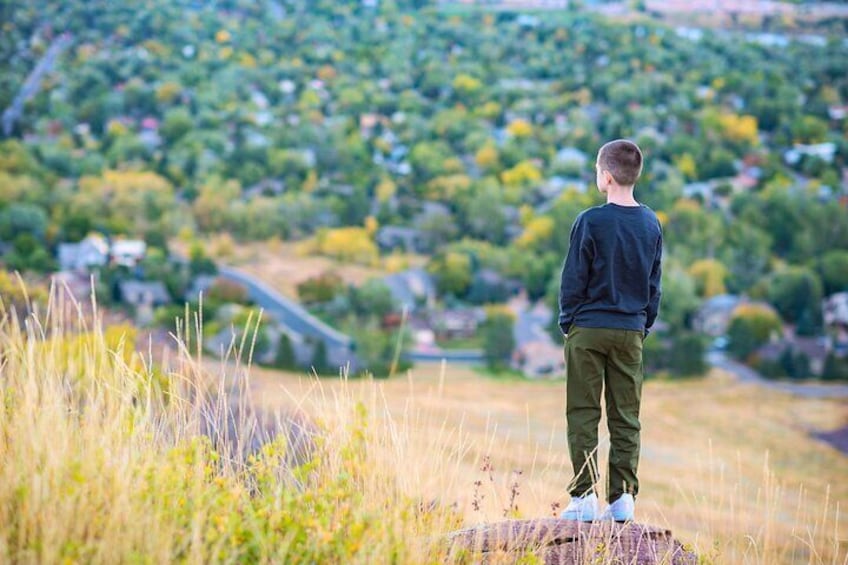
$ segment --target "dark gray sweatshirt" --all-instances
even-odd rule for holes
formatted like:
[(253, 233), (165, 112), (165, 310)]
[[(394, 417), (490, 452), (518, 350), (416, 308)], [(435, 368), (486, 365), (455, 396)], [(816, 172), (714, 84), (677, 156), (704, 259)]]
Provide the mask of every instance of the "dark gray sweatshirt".
[(577, 217), (571, 230), (569, 251), (563, 266), (561, 281), (559, 326), (565, 334), (572, 323), (582, 327), (639, 330), (649, 331), (657, 316), (661, 292), (662, 229), (653, 210), (643, 205), (630, 207), (608, 203), (584, 211)]

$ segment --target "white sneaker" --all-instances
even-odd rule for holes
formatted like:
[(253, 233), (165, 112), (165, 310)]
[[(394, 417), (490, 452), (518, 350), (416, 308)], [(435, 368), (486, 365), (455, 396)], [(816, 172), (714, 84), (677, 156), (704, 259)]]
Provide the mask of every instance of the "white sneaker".
[(560, 515), (560, 519), (569, 520), (573, 520), (585, 522), (590, 522), (596, 519), (598, 512), (598, 503), (597, 496), (593, 493), (580, 497), (573, 497), (568, 506)]
[(621, 495), (618, 499), (608, 506), (600, 517), (601, 521), (611, 520), (617, 522), (621, 522), (632, 521), (634, 516), (635, 504), (633, 496), (629, 492)]

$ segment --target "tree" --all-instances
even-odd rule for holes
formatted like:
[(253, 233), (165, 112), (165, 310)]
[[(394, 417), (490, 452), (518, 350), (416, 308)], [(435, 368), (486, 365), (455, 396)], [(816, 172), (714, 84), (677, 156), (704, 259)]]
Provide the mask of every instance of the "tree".
[(724, 264), (715, 259), (702, 259), (694, 263), (690, 266), (688, 271), (690, 276), (695, 280), (696, 288), (698, 295), (704, 298), (707, 298), (726, 293), (725, 280), (729, 272)]
[(319, 275), (311, 277), (297, 284), (297, 290), (300, 301), (307, 304), (316, 304), (329, 302), (342, 292), (344, 286), (344, 282), (340, 275), (334, 272), (326, 272)]
[(432, 258), (428, 265), (427, 269), (436, 279), (438, 289), (440, 293), (453, 295), (458, 297), (464, 295), (468, 289), (472, 281), (471, 259), (466, 253), (450, 252), (441, 252)]
[(669, 260), (663, 269), (662, 284), (662, 301), (660, 315), (663, 321), (669, 325), (671, 334), (691, 328), (691, 317), (698, 308), (700, 303), (696, 291), (696, 285), (693, 278), (675, 262)]
[(20, 235), (27, 234), (39, 240), (44, 237), (48, 222), (47, 214), (41, 206), (24, 203), (13, 203), (0, 212), (0, 240), (12, 241)]
[(733, 313), (728, 330), (729, 350), (736, 358), (745, 359), (758, 348), (766, 343), (774, 333), (780, 332), (781, 328), (780, 318), (770, 307), (758, 304), (744, 304), (737, 307)]
[(700, 376), (706, 372), (707, 366), (704, 357), (705, 351), (704, 336), (691, 332), (679, 332), (672, 335), (672, 344), (668, 354), (668, 362), (669, 368), (675, 375), (682, 376)]
[(325, 341), (319, 339), (315, 345), (314, 348), (311, 366), (315, 373), (319, 375), (328, 373), (331, 369), (328, 359), (327, 347)]
[(370, 279), (358, 288), (353, 287), (350, 291), (350, 300), (352, 308), (357, 315), (363, 317), (367, 317), (372, 316), (379, 319), (393, 311), (395, 308), (395, 304), (390, 289), (385, 283), (378, 279)]
[(297, 363), (295, 353), (290, 338), (286, 332), (282, 331), (280, 334), (275, 355), (274, 366), (279, 369), (290, 370), (297, 368)]
[(218, 270), (214, 261), (206, 253), (202, 244), (196, 241), (191, 247), (189, 253), (189, 266), (192, 276), (196, 276), (202, 274), (217, 274)]
[(715, 233), (720, 232), (721, 222), (719, 217), (712, 214), (696, 201), (689, 199), (681, 199), (676, 202), (670, 212), (667, 224), (663, 227), (665, 240), (669, 248), (678, 248), (687, 262), (706, 257), (713, 257), (715, 253), (716, 243)]
[(191, 130), (193, 123), (191, 116), (187, 109), (181, 107), (168, 110), (161, 125), (160, 132), (163, 138), (170, 144), (174, 143)]
[(833, 381), (839, 380), (844, 381), (848, 381), (848, 357), (839, 357), (836, 353), (831, 351), (826, 358), (823, 369), (821, 378), (824, 380)]
[(837, 292), (848, 291), (848, 251), (842, 250), (834, 250), (826, 253), (818, 262), (818, 271), (822, 280), (825, 295), (830, 295)]
[(782, 318), (788, 322), (796, 324), (798, 333), (802, 335), (813, 335), (821, 326), (821, 303), (823, 291), (821, 281), (816, 273), (805, 267), (790, 267), (782, 271), (774, 274), (769, 280), (767, 290), (769, 302), (775, 306)]
[(482, 328), (484, 356), (488, 367), (493, 370), (501, 370), (508, 366), (515, 345), (515, 341), (513, 332), (514, 318), (510, 311), (500, 308), (490, 308)]
[(766, 274), (771, 256), (770, 251), (772, 244), (771, 239), (767, 233), (755, 226), (743, 221), (734, 221), (729, 226), (726, 232), (721, 255), (723, 262), (729, 269), (729, 277), (726, 281), (730, 291), (736, 293), (746, 292)]

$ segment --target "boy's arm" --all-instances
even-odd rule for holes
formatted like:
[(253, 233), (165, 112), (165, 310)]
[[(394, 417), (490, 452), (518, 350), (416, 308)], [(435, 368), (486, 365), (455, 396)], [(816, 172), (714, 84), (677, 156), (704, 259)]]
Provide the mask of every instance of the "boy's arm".
[(663, 241), (661, 227), (652, 267), (649, 284), (650, 296), (647, 310), (647, 314), (645, 335), (647, 335), (654, 323), (658, 313), (659, 305), (662, 292), (661, 287), (661, 279), (662, 273), (661, 265)]
[(560, 308), (559, 325), (563, 334), (567, 333), (578, 307), (585, 299), (593, 250), (582, 217), (578, 217), (571, 230), (569, 250), (562, 270), (559, 302)]

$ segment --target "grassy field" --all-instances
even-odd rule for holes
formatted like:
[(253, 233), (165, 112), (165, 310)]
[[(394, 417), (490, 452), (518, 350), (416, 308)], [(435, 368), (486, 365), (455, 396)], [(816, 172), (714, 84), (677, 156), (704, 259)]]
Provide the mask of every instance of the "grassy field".
[[(549, 516), (566, 503), (565, 489), (570, 476), (563, 423), (564, 383), (496, 380), (459, 367), (422, 366), (390, 381), (322, 379), (252, 368), (234, 361), (218, 362), (197, 357), (197, 344), (188, 334), (178, 351), (154, 363), (143, 344), (135, 351), (135, 330), (74, 320), (73, 309), (52, 305), (42, 317), (0, 312), (0, 563), (213, 563), (442, 563), (450, 560), (443, 535), (462, 526), (509, 517)], [(809, 432), (844, 425), (847, 407), (835, 401), (801, 399), (734, 383), (721, 374), (700, 381), (647, 383), (644, 398), (644, 446), (638, 520), (668, 528), (702, 555), (704, 563), (801, 563), (844, 564), (848, 558), (848, 520), (840, 516), (848, 496), (848, 457), (809, 437)], [(249, 398), (277, 417), (256, 418)], [(281, 430), (273, 439), (266, 432)]]
[[(230, 237), (218, 237), (203, 241), (204, 247), (219, 262), (239, 269), (258, 278), (285, 296), (298, 299), (297, 285), (302, 282), (329, 272), (337, 273), (348, 285), (359, 286), (370, 279), (383, 277), (395, 271), (410, 267), (422, 266), (426, 261), (424, 257), (409, 255), (391, 255), (382, 259), (378, 264), (368, 266), (347, 262), (342, 262), (331, 258), (313, 254), (305, 255), (299, 252), (297, 244), (275, 240), (251, 243), (235, 243)], [(188, 245), (178, 240), (174, 240), (168, 243), (177, 251), (184, 255), (188, 255)]]
[[(848, 456), (810, 437), (810, 431), (835, 429), (848, 422), (848, 406), (837, 400), (802, 399), (750, 385), (740, 385), (724, 374), (714, 373), (699, 381), (648, 381), (643, 396), (643, 455), (640, 468), (642, 489), (637, 508), (639, 521), (670, 528), (677, 537), (717, 563), (844, 563), (848, 556), (848, 520), (844, 516), (848, 499)], [(270, 406), (307, 402), (319, 405), (340, 395), (362, 397), (375, 413), (393, 421), (409, 444), (394, 463), (415, 495), (459, 508), (467, 524), (502, 519), (512, 497), (512, 484), (519, 484), (511, 516), (529, 517), (550, 515), (567, 503), (566, 486), (571, 476), (564, 425), (564, 384), (560, 382), (501, 382), (460, 367), (419, 366), (405, 377), (386, 382), (322, 381), (264, 370), (254, 370), (255, 397)], [(494, 466), (493, 480), (481, 468), (484, 457)], [(602, 429), (602, 471), (609, 437)]]

